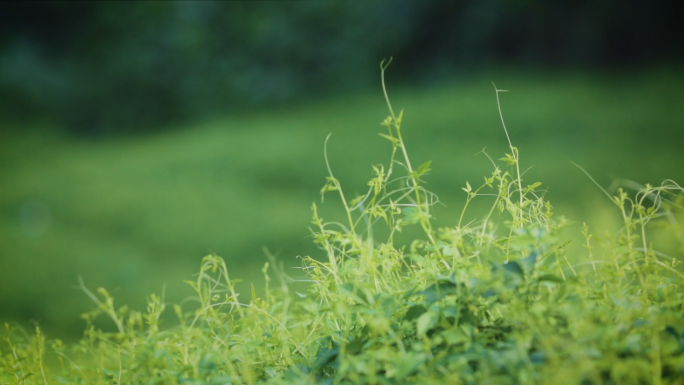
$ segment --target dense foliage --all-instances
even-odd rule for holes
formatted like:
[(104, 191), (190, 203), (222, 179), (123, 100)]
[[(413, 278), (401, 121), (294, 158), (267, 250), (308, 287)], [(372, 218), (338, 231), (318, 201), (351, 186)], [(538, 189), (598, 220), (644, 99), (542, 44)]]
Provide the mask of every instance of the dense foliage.
[[(413, 167), (400, 131), (403, 113), (395, 114), (388, 100), (390, 116), (382, 122), (393, 151), (388, 166), (376, 165), (365, 195), (349, 199), (331, 170), (321, 194), (338, 193), (347, 215), (341, 222), (324, 222), (313, 204), (312, 237), (325, 255), (322, 261), (308, 257), (302, 260), (309, 284), (305, 294), (292, 290), (290, 277), (273, 260), (263, 268), (267, 284), (265, 297), (241, 302), (223, 259), (212, 255), (205, 257), (196, 280), (188, 282), (196, 292), (196, 305), (172, 305), (180, 326), (160, 329), (159, 318), (168, 306), (160, 296), (151, 295), (146, 313), (115, 307), (112, 296), (102, 288), (97, 295), (81, 285), (98, 307), (83, 317), (90, 323), (81, 342), (69, 347), (57, 340), (48, 343), (38, 329), (32, 336), (8, 325), (2, 348), (0, 380), (3, 384), (61, 383), (66, 384), (256, 384), (346, 384), (459, 383), (680, 384), (684, 379), (684, 276), (677, 267), (679, 259), (659, 252), (659, 242), (670, 249), (675, 241), (681, 254), (683, 189), (671, 180), (657, 187), (647, 185), (632, 195), (620, 189), (614, 198), (606, 193), (624, 219), (622, 230), (596, 241), (585, 224), (586, 260), (573, 261), (566, 259), (561, 231), (569, 222), (555, 216), (538, 183), (523, 185), (518, 149), (509, 141), (511, 151), (502, 158), (506, 171), (492, 160), (493, 171), (478, 188), (467, 183), (463, 189), (468, 197), (463, 214), (473, 199), (491, 199), (491, 210), (479, 222), (464, 222), (464, 214), (450, 227), (434, 228), (431, 214), (438, 197), (424, 189), (422, 180), (430, 170), (430, 163)], [(115, 332), (103, 332), (92, 323), (103, 314), (115, 324)], [(408, 243), (397, 239), (414, 227), (423, 234)], [(57, 366), (45, 363), (55, 357)]]

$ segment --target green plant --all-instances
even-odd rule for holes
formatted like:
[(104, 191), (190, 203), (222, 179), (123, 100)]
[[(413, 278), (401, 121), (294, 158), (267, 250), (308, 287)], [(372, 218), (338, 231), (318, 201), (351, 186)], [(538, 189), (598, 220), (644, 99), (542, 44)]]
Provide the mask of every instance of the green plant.
[[(99, 297), (80, 284), (98, 307), (84, 316), (89, 325), (80, 344), (66, 346), (58, 340), (51, 342), (52, 355), (46, 353), (44, 337), (38, 332), (32, 337), (8, 326), (2, 353), (0, 383), (137, 384), (335, 384), (474, 383), (679, 384), (684, 380), (684, 275), (677, 268), (678, 258), (660, 253), (649, 231), (673, 231), (671, 239), (682, 242), (683, 189), (671, 180), (658, 187), (646, 186), (632, 197), (621, 189), (612, 200), (622, 214), (624, 225), (619, 232), (603, 237), (598, 249), (586, 224), (582, 229), (587, 249), (586, 262), (568, 259), (560, 232), (570, 224), (565, 218), (556, 218), (538, 183), (523, 184), (519, 154), (504, 127), (511, 152), (501, 159), (511, 171), (502, 170), (490, 157), (494, 170), (478, 188), (466, 182), (467, 200), (456, 226), (433, 228), (432, 210), (438, 198), (423, 187), (423, 179), (430, 170), (429, 162), (413, 168), (401, 133), (403, 112), (395, 115), (384, 85), (385, 62), (381, 63), (383, 89), (390, 114), (381, 124), (388, 130), (381, 135), (391, 143), (390, 164), (374, 166), (366, 194), (349, 199), (328, 163), (329, 176), (320, 194), (337, 193), (346, 212), (344, 222), (324, 222), (313, 204), (312, 238), (326, 255), (322, 260), (309, 257), (301, 259), (309, 284), (305, 294), (291, 290), (292, 280), (272, 257), (262, 270), (266, 278), (265, 296), (241, 301), (223, 259), (212, 255), (205, 257), (196, 280), (188, 282), (196, 292), (194, 307), (173, 305), (179, 326), (160, 329), (159, 320), (167, 305), (160, 296), (150, 296), (146, 313), (116, 307), (107, 290), (98, 289)], [(479, 221), (466, 221), (467, 209), (473, 199), (492, 199), (488, 213)], [(92, 324), (99, 315), (107, 315), (117, 328), (112, 332), (101, 331)], [(413, 227), (422, 234), (407, 243), (399, 237)], [(49, 370), (45, 369), (45, 357), (58, 359)]]

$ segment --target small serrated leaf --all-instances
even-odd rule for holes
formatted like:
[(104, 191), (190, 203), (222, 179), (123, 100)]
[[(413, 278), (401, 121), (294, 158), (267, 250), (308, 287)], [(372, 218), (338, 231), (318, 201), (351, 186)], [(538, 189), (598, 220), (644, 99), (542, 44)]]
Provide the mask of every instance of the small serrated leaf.
[(510, 165), (514, 165), (516, 164), (516, 160), (514, 156), (508, 153), (504, 155), (506, 156), (502, 158), (499, 159), (503, 161)]

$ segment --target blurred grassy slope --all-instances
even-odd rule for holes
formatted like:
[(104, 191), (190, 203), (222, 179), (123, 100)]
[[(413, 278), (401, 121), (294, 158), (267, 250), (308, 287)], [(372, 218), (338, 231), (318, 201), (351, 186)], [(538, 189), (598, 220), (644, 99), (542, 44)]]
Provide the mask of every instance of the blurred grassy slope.
[[(232, 117), (151, 136), (100, 142), (73, 140), (39, 129), (0, 136), (0, 319), (21, 321), (36, 320), (51, 333), (79, 333), (82, 327), (78, 314), (92, 307), (87, 298), (73, 288), (80, 274), (88, 286), (112, 289), (118, 303), (143, 309), (145, 296), (166, 286), (167, 300), (179, 301), (192, 293), (182, 280), (191, 278), (203, 256), (213, 251), (227, 259), (233, 277), (259, 282), (265, 245), (290, 267), (298, 265), (295, 255), (321, 255), (307, 239), (311, 201), (320, 201), (319, 190), (326, 174), (322, 145), (328, 133), (333, 133), (327, 148), (331, 167), (349, 196), (364, 193), (371, 174), (371, 164), (387, 163), (390, 147), (378, 134), (387, 112), (380, 88), (374, 93), (347, 96), (292, 108)], [(490, 80), (510, 93), (501, 94), (503, 113), (513, 142), (520, 150), (522, 167), (534, 166), (524, 175), (527, 182), (541, 181), (549, 187), (547, 195), (560, 214), (595, 225), (611, 223), (613, 213), (607, 200), (569, 161), (582, 165), (605, 187), (616, 177), (657, 184), (668, 177), (683, 182), (684, 77), (680, 71), (664, 69), (632, 73), (567, 74), (513, 71), (499, 71), (468, 78), (447, 79), (443, 85), (429, 88), (394, 89), (390, 69), (388, 83), (394, 109), (406, 109), (403, 132), (414, 166), (433, 159), (427, 187), (438, 194), (445, 206), (435, 208), (440, 225), (454, 224), (465, 194), (460, 190), (467, 180), (474, 186), (493, 170), (486, 157), (473, 155), (485, 147), (492, 158), (499, 158), (508, 150)], [(341, 218), (337, 199), (330, 193), (321, 212), (326, 220)], [(239, 287), (248, 294), (248, 284)]]

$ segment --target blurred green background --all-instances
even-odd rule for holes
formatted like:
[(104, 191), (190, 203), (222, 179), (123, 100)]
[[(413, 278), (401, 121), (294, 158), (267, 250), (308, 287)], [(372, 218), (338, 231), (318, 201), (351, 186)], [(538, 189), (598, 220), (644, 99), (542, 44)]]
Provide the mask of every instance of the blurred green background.
[[(388, 115), (380, 86), (379, 61), (389, 56), (395, 59), (386, 76), (395, 109), (405, 108), (404, 135), (414, 165), (433, 160), (427, 187), (439, 195), (444, 206), (435, 207), (439, 225), (452, 225), (463, 204), (465, 181), (475, 185), (493, 170), (487, 158), (476, 153), (486, 147), (491, 157), (500, 158), (507, 149), (491, 82), (511, 92), (501, 95), (503, 112), (513, 143), (518, 147), (527, 182), (543, 181), (557, 213), (580, 222), (566, 231), (568, 239), (577, 239), (582, 220), (597, 228), (614, 226), (619, 217), (602, 194), (570, 161), (580, 164), (607, 188), (620, 179), (656, 184), (667, 178), (684, 182), (684, 82), (681, 23), (670, 1), (482, 1), (390, 0), (385, 1), (161, 2), (0, 2), (0, 321), (38, 322), (50, 337), (78, 337), (85, 323), (77, 316), (93, 307), (86, 296), (74, 288), (80, 275), (90, 288), (107, 287), (119, 303), (142, 309), (147, 295), (165, 290), (168, 301), (178, 302), (193, 294), (183, 280), (192, 278), (203, 256), (213, 252), (226, 258), (233, 277), (245, 280), (238, 288), (248, 296), (250, 281), (260, 288), (265, 247), (278, 256), (294, 279), (300, 276), (298, 256), (322, 257), (308, 236), (311, 202), (318, 201), (326, 173), (322, 150), (326, 135), (333, 133), (328, 146), (330, 165), (350, 196), (363, 193), (373, 164), (386, 163), (391, 152), (378, 124)], [(325, 220), (341, 218), (337, 200), (331, 194), (321, 209)], [(571, 253), (583, 252), (576, 241), (568, 246)]]

